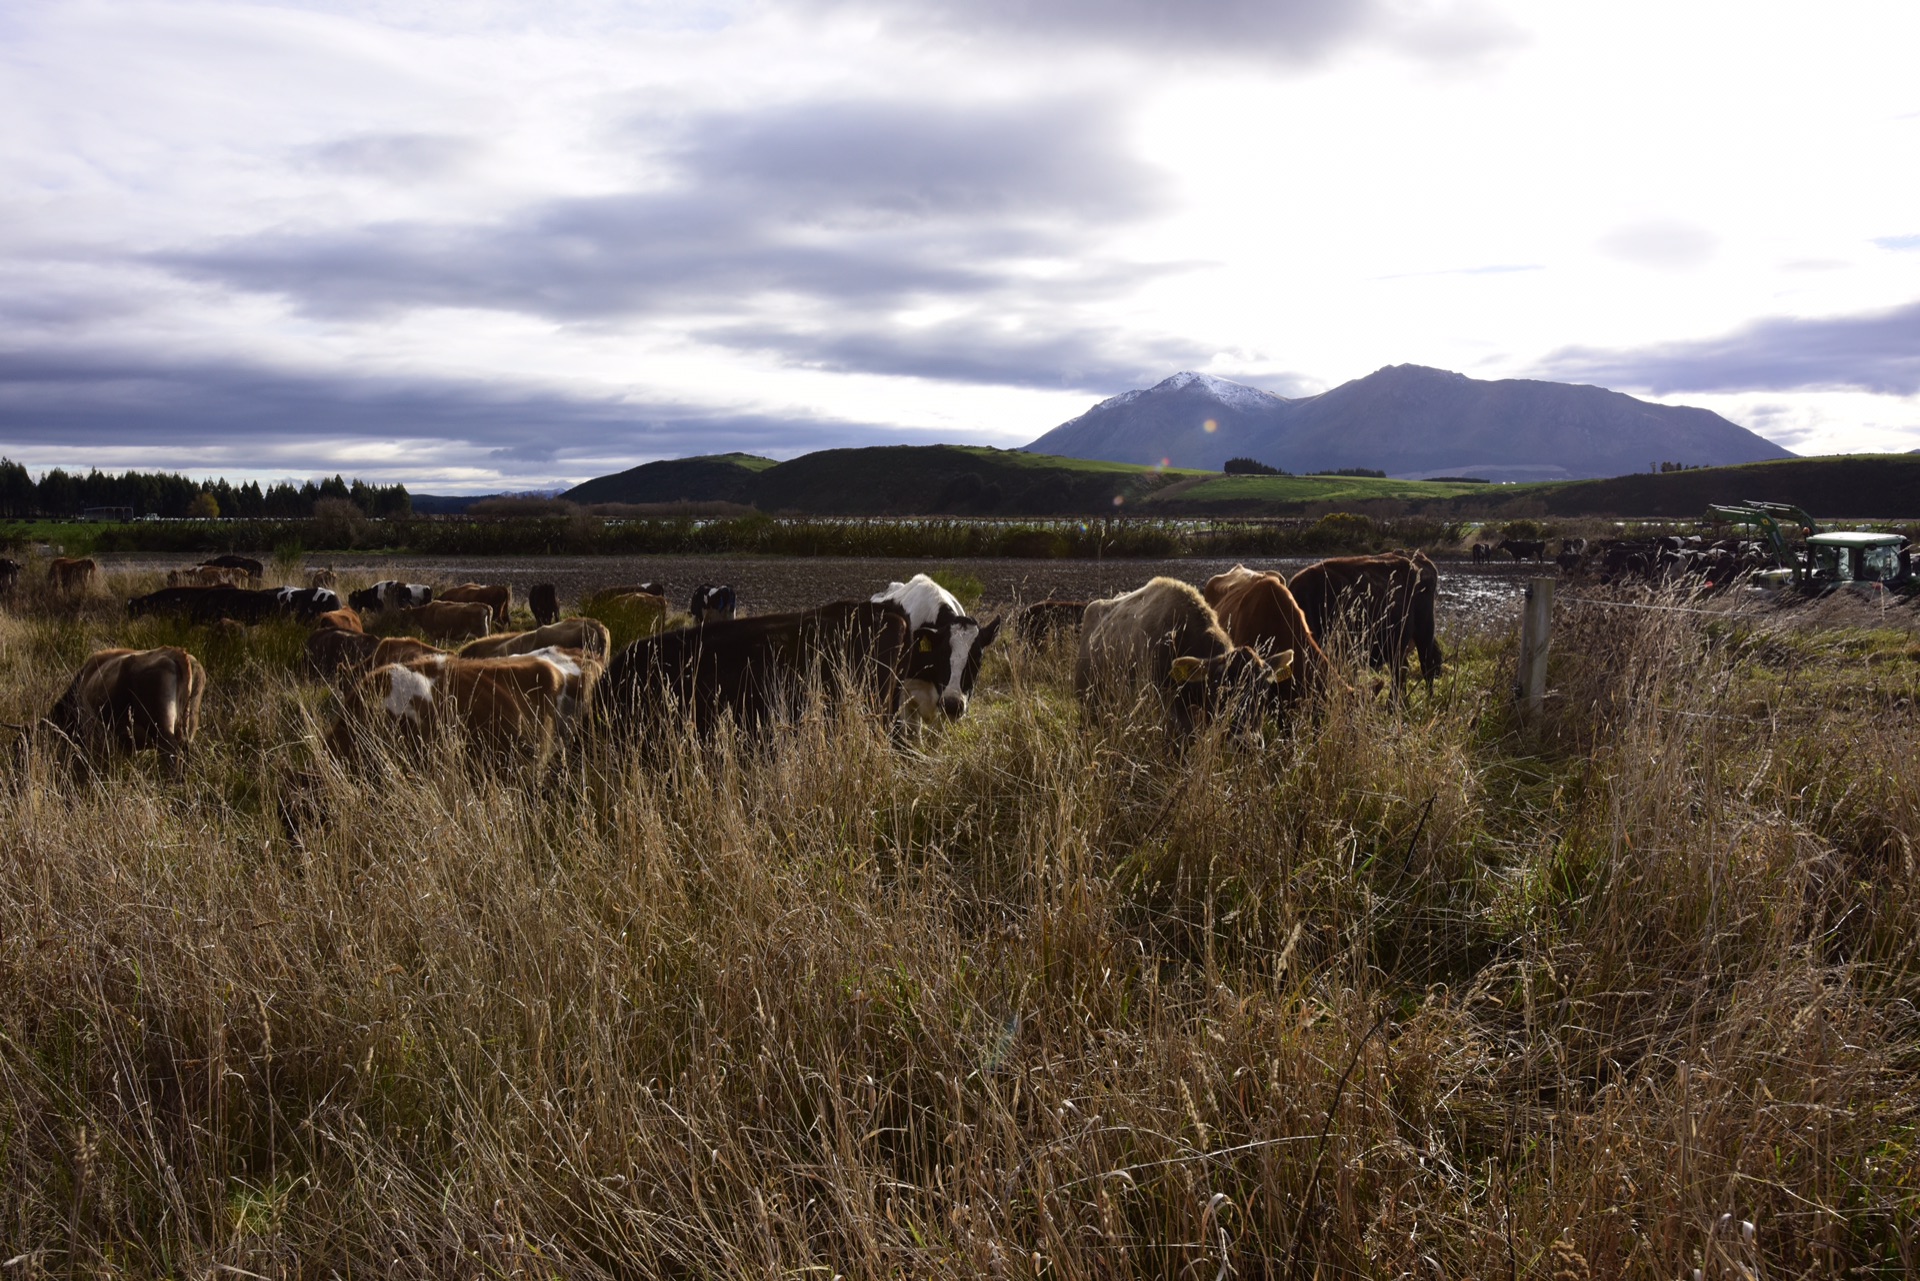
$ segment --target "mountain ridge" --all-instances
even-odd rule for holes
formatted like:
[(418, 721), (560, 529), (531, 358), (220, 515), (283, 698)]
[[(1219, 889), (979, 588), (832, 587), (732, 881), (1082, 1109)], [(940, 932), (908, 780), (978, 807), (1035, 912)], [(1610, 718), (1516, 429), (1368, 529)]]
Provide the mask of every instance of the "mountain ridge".
[(1197, 371), (1181, 371), (1151, 386), (1110, 397), (1024, 446), (1035, 453), (1217, 470), (1230, 457), (1245, 456), (1294, 472), (1373, 466), (1395, 476), (1470, 475), (1513, 481), (1586, 479), (1634, 473), (1660, 461), (1720, 465), (1795, 457), (1787, 450), (1707, 409), (1656, 404), (1601, 387), (1526, 379), (1481, 380), (1453, 371), (1403, 363), (1391, 365), (1314, 396), (1291, 399)]

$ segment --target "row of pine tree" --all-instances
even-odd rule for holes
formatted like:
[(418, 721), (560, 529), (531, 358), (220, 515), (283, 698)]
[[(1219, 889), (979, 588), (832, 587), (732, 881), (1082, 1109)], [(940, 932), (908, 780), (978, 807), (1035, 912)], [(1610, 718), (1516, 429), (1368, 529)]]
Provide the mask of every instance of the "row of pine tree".
[(312, 516), (316, 502), (327, 499), (346, 500), (370, 517), (404, 516), (411, 513), (411, 499), (404, 485), (381, 486), (356, 479), (348, 483), (339, 476), (297, 485), (283, 481), (264, 488), (251, 480), (235, 486), (225, 479), (197, 481), (178, 474), (128, 471), (117, 475), (96, 470), (83, 474), (53, 468), (36, 479), (22, 465), (0, 457), (0, 519), (73, 518), (89, 507), (128, 507), (135, 516), (154, 515), (165, 518), (209, 518), (296, 519)]

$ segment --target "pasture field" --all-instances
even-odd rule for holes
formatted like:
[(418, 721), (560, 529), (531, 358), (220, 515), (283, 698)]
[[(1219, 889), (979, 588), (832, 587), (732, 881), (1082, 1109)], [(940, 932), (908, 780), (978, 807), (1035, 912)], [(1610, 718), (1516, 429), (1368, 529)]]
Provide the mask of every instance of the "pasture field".
[(1912, 607), (1837, 602), (1766, 613), (1638, 593), (1561, 610), (1544, 721), (1515, 723), (1511, 616), (1446, 614), (1447, 674), (1399, 704), (1356, 696), (1263, 743), (1212, 735), (1176, 748), (1150, 720), (1085, 725), (1071, 694), (1071, 653), (996, 644), (966, 721), (898, 743), (850, 707), (815, 711), (762, 744), (668, 738), (639, 760), (590, 742), (541, 778), (446, 756), (343, 773), (316, 751), (330, 696), (300, 675), (298, 624), (227, 630), (123, 618), (128, 574), (74, 606), (27, 587), (0, 620), (0, 721), (30, 723), (96, 645), (183, 643), (208, 667), (202, 734), (182, 779), (144, 758), (73, 773), (40, 744), (0, 756), (0, 1264), (6, 1276), (238, 1277), (1675, 1277), (1904, 1276), (1920, 1270), (1920, 891), (1913, 846), (1920, 829), (1920, 627)]

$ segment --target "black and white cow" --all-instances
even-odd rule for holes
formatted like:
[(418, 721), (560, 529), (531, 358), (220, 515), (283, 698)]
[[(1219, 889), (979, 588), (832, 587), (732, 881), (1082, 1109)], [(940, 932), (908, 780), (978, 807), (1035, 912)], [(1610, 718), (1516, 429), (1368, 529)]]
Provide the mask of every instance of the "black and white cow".
[(303, 620), (311, 620), (322, 614), (342, 608), (338, 593), (328, 588), (303, 588), (283, 587), (273, 590), (280, 611)]
[(984, 625), (967, 615), (956, 598), (925, 574), (918, 574), (905, 583), (896, 582), (871, 599), (876, 602), (894, 602), (906, 611), (914, 633), (902, 685), (910, 708), (925, 721), (963, 717), (984, 651), (997, 636), (1001, 620), (997, 617)]
[(428, 604), (433, 599), (433, 590), (430, 586), (404, 583), (398, 580), (383, 580), (367, 588), (351, 593), (347, 601), (353, 608), (363, 611), (377, 611), (394, 608), (407, 608)]
[(702, 584), (694, 590), (689, 608), (693, 622), (696, 626), (709, 622), (734, 618), (737, 602), (735, 590), (731, 586)]

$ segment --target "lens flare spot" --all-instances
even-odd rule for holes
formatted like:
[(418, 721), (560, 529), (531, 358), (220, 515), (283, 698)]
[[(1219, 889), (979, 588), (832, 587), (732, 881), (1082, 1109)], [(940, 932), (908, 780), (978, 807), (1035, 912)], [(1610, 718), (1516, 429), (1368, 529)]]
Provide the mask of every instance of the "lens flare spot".
[(1117, 508), (1124, 505), (1124, 495), (1116, 494), (1112, 500), (1112, 505)]
[(1208, 419), (1203, 424), (1203, 429), (1206, 433), (1211, 434), (1216, 433), (1218, 429), (1218, 424), (1216, 420)]

